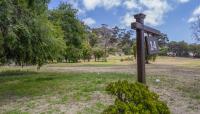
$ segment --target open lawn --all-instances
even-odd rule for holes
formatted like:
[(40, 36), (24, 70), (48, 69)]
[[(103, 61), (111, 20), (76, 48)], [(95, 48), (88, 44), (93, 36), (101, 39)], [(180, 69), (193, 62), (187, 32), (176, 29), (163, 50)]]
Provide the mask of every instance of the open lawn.
[[(26, 68), (2, 66), (0, 76), (0, 113), (14, 114), (29, 113), (55, 113), (78, 114), (98, 114), (110, 104), (112, 104), (114, 98), (106, 94), (105, 87), (108, 83), (119, 80), (128, 80), (132, 82), (136, 82), (136, 66), (134, 62), (130, 61), (121, 62), (121, 57), (110, 57), (108, 62), (101, 62), (69, 63), (50, 64), (43, 66), (40, 71), (36, 71), (36, 67), (24, 67)], [(177, 114), (200, 114), (200, 73), (199, 69), (200, 63), (199, 59), (168, 57), (158, 57), (157, 62), (147, 65), (147, 84), (151, 90), (159, 94), (161, 99), (167, 103), (172, 113)], [(156, 78), (160, 80), (160, 82), (155, 82)]]

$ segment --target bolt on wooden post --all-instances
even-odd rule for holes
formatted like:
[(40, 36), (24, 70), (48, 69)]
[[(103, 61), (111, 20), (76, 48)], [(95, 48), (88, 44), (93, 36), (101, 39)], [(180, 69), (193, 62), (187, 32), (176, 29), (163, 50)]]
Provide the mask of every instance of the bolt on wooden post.
[[(137, 51), (137, 72), (138, 82), (145, 84), (146, 84), (145, 73), (145, 40), (144, 33), (151, 34), (153, 36), (157, 36), (161, 35), (160, 31), (159, 31), (155, 29), (144, 25), (144, 20), (146, 16), (143, 14), (142, 13), (134, 15), (134, 17), (136, 20), (137, 21), (131, 24), (131, 28), (136, 30), (136, 35)], [(148, 50), (153, 51), (155, 55), (157, 53), (158, 53), (159, 48), (158, 50), (158, 48), (154, 50), (147, 49)], [(153, 43), (157, 45), (153, 47), (158, 47), (159, 46), (155, 43)], [(151, 47), (152, 46), (147, 46), (147, 48), (151, 48)], [(149, 40), (148, 38), (147, 36), (147, 40)], [(154, 40), (156, 39), (155, 37)], [(146, 44), (148, 45), (148, 43)], [(152, 48), (153, 49), (155, 48)]]

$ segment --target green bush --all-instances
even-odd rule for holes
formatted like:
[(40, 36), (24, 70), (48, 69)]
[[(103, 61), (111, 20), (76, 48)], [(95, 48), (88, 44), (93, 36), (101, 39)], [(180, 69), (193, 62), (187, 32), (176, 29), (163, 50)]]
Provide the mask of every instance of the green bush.
[(133, 61), (134, 60), (133, 56), (128, 57), (122, 58), (120, 60), (121, 62), (126, 61)]
[(116, 96), (116, 98), (114, 104), (115, 105), (110, 105), (108, 108), (103, 111), (103, 114), (170, 114), (170, 113), (169, 109), (165, 103), (159, 100), (159, 96), (155, 93), (149, 91), (148, 87), (139, 83), (130, 83), (127, 81), (117, 81), (119, 82), (114, 82), (109, 84), (106, 88), (106, 91), (110, 94)]
[(103, 50), (99, 48), (94, 48), (93, 50), (93, 54), (95, 58), (95, 62), (96, 61), (98, 60), (99, 62), (100, 58), (102, 58), (104, 55), (104, 50)]

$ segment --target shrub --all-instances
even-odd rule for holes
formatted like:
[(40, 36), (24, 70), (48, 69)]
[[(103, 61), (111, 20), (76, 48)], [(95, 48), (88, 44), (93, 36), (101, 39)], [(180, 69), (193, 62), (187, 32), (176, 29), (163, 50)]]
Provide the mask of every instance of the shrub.
[(103, 111), (103, 114), (170, 114), (169, 108), (168, 108), (166, 104), (158, 99), (159, 97), (157, 94), (149, 91), (148, 87), (139, 83), (128, 83), (128, 81), (117, 81), (119, 82), (114, 82), (109, 84), (106, 88), (106, 91), (110, 94), (116, 96), (116, 98), (114, 104), (115, 105), (110, 105), (108, 108)]
[(120, 60), (121, 62), (126, 61), (133, 61), (134, 60), (133, 56), (129, 56), (131, 57), (121, 58)]
[(99, 48), (95, 48), (94, 50), (93, 48), (93, 52), (95, 59), (96, 62), (96, 58), (99, 62), (99, 59), (103, 57), (104, 55), (104, 50), (103, 50)]
[(85, 43), (82, 47), (82, 57), (85, 62), (86, 58), (88, 61), (89, 62), (91, 58), (92, 54), (92, 49), (89, 44)]

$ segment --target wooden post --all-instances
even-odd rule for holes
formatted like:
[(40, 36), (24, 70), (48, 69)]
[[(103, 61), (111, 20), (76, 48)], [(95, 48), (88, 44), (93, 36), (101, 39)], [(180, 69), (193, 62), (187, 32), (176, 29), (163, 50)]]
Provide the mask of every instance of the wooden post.
[[(145, 45), (144, 30), (142, 29), (136, 28), (136, 35), (137, 39), (136, 37), (137, 42), (136, 40), (137, 44), (137, 72), (138, 82), (146, 84), (145, 75)], [(143, 27), (144, 25), (144, 21), (145, 15), (143, 14), (136, 14), (138, 15), (134, 15), (134, 17), (136, 20), (136, 22), (140, 23)]]
[[(160, 36), (162, 35), (160, 31), (150, 27), (144, 25), (144, 23), (145, 15), (141, 13), (139, 14), (134, 15), (134, 17), (136, 20), (137, 21), (131, 24), (131, 28), (136, 30), (136, 34), (137, 48), (137, 70), (138, 82), (145, 84), (146, 84), (145, 73), (145, 42), (144, 33), (151, 34), (153, 36)], [(152, 54), (153, 52), (154, 54), (159, 52), (159, 49), (157, 48), (154, 50), (150, 50)], [(150, 40), (154, 42), (156, 42), (155, 39), (153, 39), (149, 37), (148, 40), (150, 43)], [(155, 47), (158, 47), (158, 44), (156, 44), (157, 46)], [(150, 48), (151, 49), (148, 45), (147, 48)]]

